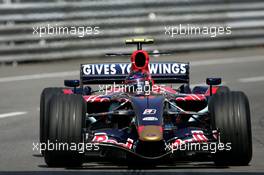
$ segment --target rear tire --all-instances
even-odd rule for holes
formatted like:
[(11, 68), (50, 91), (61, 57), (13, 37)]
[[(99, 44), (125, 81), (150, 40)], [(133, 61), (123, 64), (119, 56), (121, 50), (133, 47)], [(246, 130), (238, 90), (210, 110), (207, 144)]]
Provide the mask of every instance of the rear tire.
[(251, 130), (250, 111), (249, 104), (248, 100), (246, 96), (243, 92), (230, 92), (224, 93), (217, 93), (214, 95), (212, 97), (209, 104), (209, 110), (211, 114), (212, 125), (213, 129), (220, 129), (220, 141), (226, 145), (227, 143), (231, 143), (231, 150), (217, 151), (214, 156), (214, 160), (216, 165), (248, 165), (252, 157), (252, 139)]
[[(48, 114), (49, 118), (48, 139), (49, 143), (62, 144), (67, 144), (69, 148), (73, 144), (77, 145), (82, 142), (82, 130), (85, 125), (86, 108), (86, 104), (84, 101), (82, 96), (74, 94), (70, 95), (66, 95), (62, 94), (63, 95), (58, 95), (53, 97), (50, 102)], [(82, 158), (83, 154), (79, 153), (78, 150), (73, 150), (65, 149), (63, 150), (60, 146), (60, 150), (46, 150), (44, 153), (45, 162), (46, 162), (48, 166), (55, 167), (64, 167), (81, 166), (82, 162)]]

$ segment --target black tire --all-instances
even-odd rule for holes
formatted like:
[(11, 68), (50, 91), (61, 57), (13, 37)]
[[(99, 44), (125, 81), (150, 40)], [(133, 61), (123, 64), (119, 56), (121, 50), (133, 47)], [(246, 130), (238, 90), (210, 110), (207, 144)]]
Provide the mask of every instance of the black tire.
[[(66, 144), (69, 146), (73, 144), (77, 145), (82, 142), (82, 130), (85, 125), (86, 108), (86, 104), (84, 101), (82, 96), (77, 94), (67, 95), (61, 94), (63, 95), (57, 95), (52, 98), (49, 104), (49, 112), (48, 110), (49, 118), (48, 139), (49, 143)], [(64, 167), (81, 166), (82, 162), (82, 158), (83, 154), (80, 153), (76, 150), (64, 149), (60, 148), (60, 150), (45, 150), (44, 155), (45, 161), (48, 166), (55, 167)]]
[(63, 88), (58, 88), (52, 87), (50, 88), (46, 88), (42, 91), (40, 101), (40, 122), (39, 139), (40, 143), (46, 143), (47, 139), (47, 136), (48, 120), (47, 114), (49, 103), (51, 99), (54, 95), (63, 94)]
[(211, 114), (212, 125), (213, 129), (220, 129), (220, 141), (226, 145), (227, 143), (231, 143), (231, 150), (224, 150), (222, 151), (218, 150), (214, 156), (214, 160), (216, 165), (237, 165), (241, 166), (244, 165), (248, 165), (252, 157), (252, 136), (251, 132), (250, 109), (248, 100), (246, 96), (243, 92), (231, 92), (225, 93), (217, 93), (214, 95), (212, 97), (209, 104), (209, 110)]

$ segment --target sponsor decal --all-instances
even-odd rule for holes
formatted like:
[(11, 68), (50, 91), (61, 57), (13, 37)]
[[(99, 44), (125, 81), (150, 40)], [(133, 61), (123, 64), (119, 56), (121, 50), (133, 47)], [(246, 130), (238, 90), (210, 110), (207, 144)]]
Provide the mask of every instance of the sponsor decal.
[[(83, 74), (87, 76), (92, 75), (125, 75), (129, 73), (130, 72), (131, 64), (84, 64), (86, 65), (82, 65), (82, 70)], [(151, 63), (153, 64), (149, 64), (149, 69), (151, 74), (186, 74), (187, 72), (188, 64), (182, 63)]]
[(156, 109), (145, 109), (143, 113), (143, 115), (147, 115), (156, 114)]
[(117, 145), (119, 145), (128, 149), (131, 149), (133, 145), (133, 141), (134, 142), (132, 139), (128, 138), (126, 143), (122, 143), (115, 141), (117, 140), (111, 139), (106, 135), (108, 134), (101, 132), (103, 133), (95, 133), (94, 138), (93, 136), (92, 142), (98, 142), (107, 143), (111, 143)]
[(141, 120), (146, 121), (157, 121), (159, 119), (156, 117), (145, 117)]
[(192, 132), (191, 130), (192, 136), (192, 138), (187, 139), (183, 140), (178, 138), (174, 141), (173, 146), (177, 146), (188, 143), (193, 142), (207, 142), (208, 140), (208, 139), (204, 134), (202, 130), (193, 130)]

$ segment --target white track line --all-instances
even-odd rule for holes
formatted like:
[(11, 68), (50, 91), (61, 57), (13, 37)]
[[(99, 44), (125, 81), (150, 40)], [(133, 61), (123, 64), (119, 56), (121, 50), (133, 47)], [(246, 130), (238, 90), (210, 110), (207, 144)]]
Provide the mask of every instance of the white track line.
[(0, 83), (7, 82), (19, 81), (28, 80), (41, 79), (50, 78), (61, 77), (72, 76), (79, 75), (79, 71), (69, 71), (65, 72), (60, 72), (48, 73), (38, 74), (26, 75), (20, 76), (6, 77), (0, 78)]
[(238, 79), (238, 81), (244, 83), (259, 82), (264, 81), (264, 76), (260, 76), (256, 77), (242, 78)]
[[(48, 73), (38, 74), (27, 75), (8, 77), (4, 77), (0, 78), (0, 83), (9, 82), (19, 81), (28, 80), (34, 80), (49, 78), (63, 77), (70, 76), (75, 76), (80, 74), (79, 70), (75, 71), (71, 71), (59, 72)], [(253, 62), (264, 61), (264, 56), (256, 56), (254, 57), (248, 57), (232, 58), (212, 59), (208, 60), (192, 61), (191, 62), (191, 66), (195, 67), (196, 66), (201, 66), (216, 65), (227, 64), (238, 63)]]
[(29, 112), (10, 112), (12, 113), (8, 113), (0, 114), (0, 118), (4, 118), (16, 116), (21, 115), (27, 114)]

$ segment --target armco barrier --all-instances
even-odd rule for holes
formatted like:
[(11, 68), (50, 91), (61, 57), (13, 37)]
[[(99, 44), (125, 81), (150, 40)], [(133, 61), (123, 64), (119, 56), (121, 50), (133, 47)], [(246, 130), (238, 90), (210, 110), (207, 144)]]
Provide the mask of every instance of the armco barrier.
[[(124, 47), (124, 39), (132, 37), (152, 37), (156, 40), (156, 44), (150, 47), (153, 49), (176, 51), (187, 51), (209, 49), (220, 49), (240, 47), (262, 46), (264, 43), (264, 0), (156, 0), (142, 0), (138, 1), (130, 0), (107, 0), (95, 1), (73, 0), (0, 0), (0, 62), (27, 61), (80, 58), (86, 58), (92, 56), (100, 56), (107, 52), (131, 51), (131, 48)], [(99, 27), (99, 34), (87, 35), (83, 37), (79, 37), (75, 35), (46, 35), (41, 37), (35, 33), (33, 27), (48, 26), (77, 27), (84, 26)], [(197, 34), (181, 35), (169, 35), (165, 28), (181, 25), (186, 27), (188, 26), (204, 27), (221, 26), (225, 28), (229, 27), (232, 33), (213, 37), (206, 35)]]

